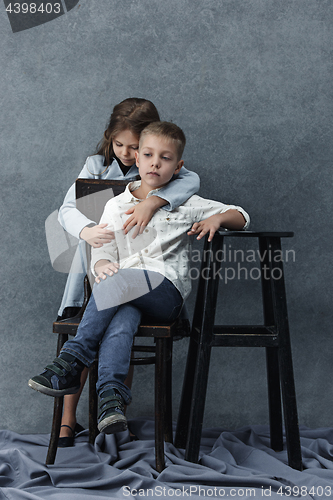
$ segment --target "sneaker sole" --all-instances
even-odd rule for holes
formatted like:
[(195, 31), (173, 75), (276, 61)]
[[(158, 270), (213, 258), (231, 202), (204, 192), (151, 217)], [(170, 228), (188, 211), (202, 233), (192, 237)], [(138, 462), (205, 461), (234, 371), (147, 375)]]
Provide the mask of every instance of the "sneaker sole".
[(98, 425), (98, 429), (101, 433), (108, 434), (112, 434), (120, 432), (127, 430), (128, 427), (126, 418), (122, 415), (112, 415), (114, 416), (107, 417), (101, 421)]
[(35, 380), (30, 379), (28, 383), (29, 387), (43, 394), (55, 397), (61, 397), (65, 395), (72, 394), (74, 394), (78, 392), (80, 388), (80, 386), (66, 389), (59, 390), (46, 387), (39, 383), (34, 381)]

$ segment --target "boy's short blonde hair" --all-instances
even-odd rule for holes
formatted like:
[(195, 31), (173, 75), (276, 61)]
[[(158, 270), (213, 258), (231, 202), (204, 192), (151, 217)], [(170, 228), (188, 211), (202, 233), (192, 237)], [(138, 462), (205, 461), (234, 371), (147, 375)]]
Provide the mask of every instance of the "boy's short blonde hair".
[(178, 161), (181, 159), (185, 147), (186, 141), (185, 135), (181, 128), (173, 123), (164, 121), (160, 121), (158, 122), (151, 122), (148, 126), (144, 128), (140, 135), (139, 148), (141, 148), (142, 142), (146, 136), (151, 135), (161, 137), (167, 139), (171, 141), (176, 145)]

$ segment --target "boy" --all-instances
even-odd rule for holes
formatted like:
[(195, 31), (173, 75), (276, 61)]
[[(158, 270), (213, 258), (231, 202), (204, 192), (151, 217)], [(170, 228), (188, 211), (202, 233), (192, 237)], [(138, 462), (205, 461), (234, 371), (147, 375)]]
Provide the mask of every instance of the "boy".
[(129, 367), (132, 343), (143, 314), (160, 321), (172, 321), (178, 317), (185, 299), (190, 292), (191, 285), (188, 275), (188, 239), (186, 235), (198, 234), (198, 240), (209, 232), (209, 240), (220, 226), (230, 229), (246, 229), (249, 222), (249, 216), (242, 208), (204, 199), (196, 195), (192, 196), (182, 205), (171, 212), (157, 211), (142, 234), (133, 240), (121, 230), (127, 217), (125, 213), (130, 207), (152, 195), (160, 188), (166, 185), (180, 170), (183, 164), (181, 158), (185, 144), (185, 136), (180, 128), (169, 122), (154, 122), (144, 129), (141, 135), (136, 160), (141, 179), (128, 185), (124, 193), (112, 199), (106, 204), (101, 223), (107, 222), (116, 238), (102, 247), (92, 249), (91, 267), (96, 281), (92, 295), (74, 339), (66, 342), (58, 358), (39, 375), (29, 380), (29, 386), (45, 394), (56, 396), (76, 393), (80, 386), (80, 374), (85, 366), (90, 367), (99, 349), (99, 361), (97, 391), (99, 395), (99, 408), (98, 427), (100, 431), (109, 434), (127, 429), (127, 422), (123, 412), (124, 406), (131, 402), (131, 391), (124, 383)]

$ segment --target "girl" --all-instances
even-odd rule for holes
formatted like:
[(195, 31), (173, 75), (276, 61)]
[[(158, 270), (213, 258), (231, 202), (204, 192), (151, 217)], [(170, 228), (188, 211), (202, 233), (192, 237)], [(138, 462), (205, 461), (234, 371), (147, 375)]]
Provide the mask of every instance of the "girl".
[[(119, 179), (134, 180), (139, 173), (135, 163), (135, 153), (138, 148), (140, 132), (150, 123), (161, 120), (157, 110), (151, 101), (139, 98), (128, 98), (115, 106), (111, 115), (109, 123), (102, 140), (98, 146), (96, 155), (88, 157), (84, 166), (78, 177), (82, 178)], [(75, 182), (69, 190), (59, 211), (59, 221), (65, 230), (74, 236), (80, 239), (79, 249), (76, 253), (67, 281), (62, 301), (58, 314), (58, 319), (63, 319), (74, 316), (82, 306), (83, 298), (83, 280), (85, 272), (81, 263), (84, 259), (84, 246), (86, 242), (94, 248), (99, 248), (112, 240), (114, 234), (106, 229), (107, 224), (97, 224), (87, 218), (75, 207)], [(151, 196), (126, 212), (129, 216), (123, 227), (125, 233), (132, 230), (134, 237), (145, 228), (155, 212), (161, 207), (167, 210), (172, 210), (177, 207), (199, 190), (200, 184), (198, 175), (182, 167), (177, 177), (170, 183), (159, 191), (158, 196)], [(73, 446), (75, 433), (82, 429), (76, 422), (76, 409), (88, 372), (86, 368), (82, 373), (80, 391), (73, 395), (65, 395), (61, 432), (58, 446), (62, 447)]]

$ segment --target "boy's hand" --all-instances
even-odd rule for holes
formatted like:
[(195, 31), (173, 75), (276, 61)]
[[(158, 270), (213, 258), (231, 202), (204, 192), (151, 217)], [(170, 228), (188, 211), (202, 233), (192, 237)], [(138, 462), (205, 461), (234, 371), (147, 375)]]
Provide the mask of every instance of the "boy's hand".
[(87, 226), (83, 228), (80, 234), (80, 237), (93, 247), (98, 248), (102, 247), (104, 244), (109, 243), (114, 239), (114, 233), (106, 228), (108, 224), (104, 223), (102, 224), (96, 225), (93, 227), (89, 227)]
[(134, 227), (132, 238), (135, 238), (138, 234), (142, 234), (145, 228), (151, 219), (158, 208), (167, 204), (168, 202), (165, 200), (156, 196), (151, 196), (139, 203), (125, 212), (127, 214), (132, 214), (126, 221), (123, 226), (124, 231), (126, 235)]
[(216, 231), (220, 229), (221, 223), (221, 217), (219, 213), (210, 217), (202, 221), (193, 224), (192, 229), (186, 234), (191, 235), (199, 234), (197, 238), (199, 240), (209, 232), (208, 242), (211, 241)]
[(95, 279), (96, 283), (100, 283), (101, 279), (105, 280), (107, 276), (111, 276), (115, 273), (117, 273), (119, 268), (119, 264), (115, 262), (111, 262), (104, 259), (100, 260), (96, 263), (94, 268), (97, 275)]

